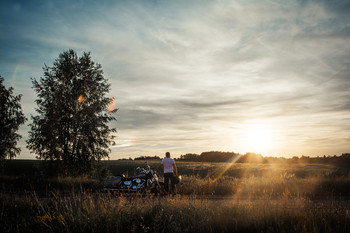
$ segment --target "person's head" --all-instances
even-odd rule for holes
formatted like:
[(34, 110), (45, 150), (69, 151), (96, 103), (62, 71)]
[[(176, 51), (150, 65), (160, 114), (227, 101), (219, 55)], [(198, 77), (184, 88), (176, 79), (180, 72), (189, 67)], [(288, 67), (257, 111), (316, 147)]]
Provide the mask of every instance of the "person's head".
[(165, 154), (167, 158), (170, 158), (170, 152), (166, 152)]

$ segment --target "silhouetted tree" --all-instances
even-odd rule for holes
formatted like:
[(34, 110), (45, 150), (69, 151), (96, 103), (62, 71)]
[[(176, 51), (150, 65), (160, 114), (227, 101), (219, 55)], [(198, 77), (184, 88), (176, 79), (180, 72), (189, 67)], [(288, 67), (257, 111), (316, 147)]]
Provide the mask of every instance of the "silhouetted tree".
[(251, 152), (249, 152), (239, 158), (237, 161), (239, 163), (261, 163), (263, 162), (263, 158), (262, 155)]
[(133, 159), (135, 160), (161, 160), (161, 158), (160, 157), (155, 155), (156, 156), (140, 156)]
[(13, 88), (10, 86), (8, 90), (3, 84), (4, 78), (0, 76), (0, 164), (2, 164), (5, 158), (12, 158), (21, 152), (20, 147), (16, 147), (18, 140), (22, 137), (17, 132), (21, 124), (23, 124), (26, 120), (25, 116), (23, 115), (21, 105), (20, 106), (21, 95), (13, 96)]
[(189, 154), (181, 155), (179, 160), (190, 161), (200, 161), (199, 156), (198, 154), (188, 153)]
[(223, 152), (215, 151), (211, 151), (209, 152), (202, 152), (199, 157), (200, 159), (200, 161), (213, 162), (224, 162), (232, 160), (239, 156), (239, 155), (233, 152)]
[(37, 158), (45, 160), (55, 160), (60, 161), (61, 167), (66, 174), (74, 175), (84, 173), (88, 173), (92, 167), (93, 162), (109, 156), (109, 144), (113, 142), (113, 137), (112, 133), (117, 131), (107, 125), (116, 118), (110, 113), (114, 113), (116, 109), (107, 107), (111, 100), (104, 95), (110, 91), (110, 85), (103, 76), (103, 72), (100, 64), (95, 63), (91, 59), (90, 53), (83, 53), (82, 57), (77, 57), (75, 50), (69, 50), (59, 55), (59, 58), (55, 60), (52, 67), (44, 66), (44, 77), (39, 80), (32, 79), (33, 87), (37, 94), (38, 98), (36, 102), (38, 106), (37, 110), (38, 116), (32, 116), (33, 123), (30, 125), (31, 129), (29, 133), (28, 148), (33, 152), (37, 154)]

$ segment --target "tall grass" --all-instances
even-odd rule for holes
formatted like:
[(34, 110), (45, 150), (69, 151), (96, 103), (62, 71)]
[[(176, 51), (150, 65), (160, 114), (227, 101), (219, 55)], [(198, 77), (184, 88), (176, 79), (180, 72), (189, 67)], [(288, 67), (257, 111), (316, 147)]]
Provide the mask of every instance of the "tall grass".
[[(178, 187), (179, 196), (166, 198), (153, 196), (139, 197), (112, 196), (101, 192), (103, 181), (93, 176), (71, 177), (47, 177), (40, 171), (38, 163), (33, 171), (30, 167), (30, 163), (19, 163), (25, 172), (17, 173), (13, 162), (11, 172), (0, 175), (1, 188), (0, 197), (0, 232), (7, 232), (316, 232), (350, 232), (350, 177), (348, 168), (323, 165), (293, 164), (239, 164), (217, 163), (178, 163), (179, 173), (183, 175), (183, 182)], [(108, 164), (111, 174), (125, 173), (132, 176), (135, 167), (144, 165), (143, 161), (112, 161)], [(151, 167), (157, 166), (158, 162), (152, 162)]]
[(68, 196), (62, 196), (54, 193), (50, 198), (41, 199), (33, 193), (25, 197), (1, 196), (0, 201), (0, 220), (2, 232), (345, 232), (350, 232), (350, 223), (349, 202), (335, 200), (324, 202), (315, 202), (298, 199), (283, 198), (278, 200), (239, 200), (232, 198), (221, 200), (200, 199), (192, 197), (177, 197), (159, 198), (149, 197), (145, 198), (112, 196), (104, 194), (81, 193)]
[[(178, 188), (179, 193), (187, 195), (235, 195), (240, 198), (259, 198), (264, 197), (274, 198), (287, 195), (295, 197), (308, 197), (306, 198), (340, 196), (345, 197), (350, 196), (350, 174), (349, 169), (327, 165), (309, 164), (242, 164), (179, 162), (178, 165), (179, 174), (183, 175), (183, 182)], [(48, 177), (39, 172), (37, 161), (32, 166), (36, 169), (30, 169), (30, 162), (19, 161), (21, 170), (27, 173), (15, 172), (15, 166), (18, 161), (11, 161), (12, 169), (10, 173), (0, 175), (0, 179), (2, 192), (9, 193), (18, 193), (34, 191), (41, 195), (56, 191), (67, 192), (83, 190), (85, 191), (98, 192), (102, 190), (104, 179), (89, 176), (71, 177), (62, 177), (60, 176)], [(122, 173), (126, 174), (130, 176), (136, 174), (135, 167), (144, 165), (144, 161), (105, 161), (106, 167), (110, 170), (109, 174), (114, 175)], [(159, 164), (156, 160), (149, 163), (153, 168)], [(158, 175), (162, 178), (162, 173)]]
[(234, 195), (238, 198), (269, 198), (271, 199), (286, 196), (296, 198), (301, 197), (308, 198), (343, 197), (350, 197), (350, 177), (348, 176), (335, 177), (325, 176), (317, 176), (304, 178), (300, 178), (293, 176), (282, 176), (253, 177), (255, 176), (236, 178), (226, 176), (216, 179), (209, 177), (202, 178), (197, 176), (184, 176), (182, 184), (177, 187), (179, 193), (187, 195)]

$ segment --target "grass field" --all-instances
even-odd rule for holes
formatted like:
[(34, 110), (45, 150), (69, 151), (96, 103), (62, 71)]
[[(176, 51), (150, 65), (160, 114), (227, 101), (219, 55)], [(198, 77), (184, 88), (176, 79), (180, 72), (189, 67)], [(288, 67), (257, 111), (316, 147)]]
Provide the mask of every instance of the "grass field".
[[(183, 177), (183, 182), (178, 188), (179, 195), (175, 197), (166, 197), (112, 196), (101, 191), (104, 176), (122, 173), (133, 176), (136, 167), (144, 165), (144, 161), (103, 161), (101, 171), (89, 177), (62, 177), (48, 176), (44, 165), (38, 161), (13, 160), (7, 163), (1, 176), (0, 211), (1, 232), (199, 232), (350, 232), (350, 168), (340, 166), (315, 164), (245, 164), (182, 162), (177, 163), (179, 172)], [(158, 161), (148, 162), (153, 169), (158, 165)]]

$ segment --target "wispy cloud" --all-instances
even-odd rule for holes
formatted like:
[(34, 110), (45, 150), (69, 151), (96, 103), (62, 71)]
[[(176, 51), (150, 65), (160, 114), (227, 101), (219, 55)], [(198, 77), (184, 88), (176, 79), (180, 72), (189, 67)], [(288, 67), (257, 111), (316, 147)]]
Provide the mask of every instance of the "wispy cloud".
[(6, 1), (1, 11), (1, 30), (6, 33), (0, 37), (1, 67), (9, 67), (1, 70), (3, 76), (10, 77), (15, 64), (21, 63), (23, 68), (18, 78), (28, 86), (20, 89), (33, 104), (26, 104), (26, 114), (34, 114), (34, 98), (30, 91), (29, 77), (38, 77), (44, 63), (51, 65), (60, 52), (72, 48), (79, 52), (90, 51), (94, 60), (102, 64), (105, 75), (113, 86), (110, 95), (116, 96), (119, 110), (117, 114), (118, 143), (112, 152), (118, 155), (130, 155), (159, 153), (167, 148), (177, 153), (196, 152), (207, 150), (227, 150), (244, 153), (250, 149), (240, 145), (239, 139), (245, 125), (252, 121), (270, 124), (280, 143), (268, 150), (256, 152), (275, 155), (296, 154), (342, 153), (350, 149), (347, 143), (350, 133), (343, 125), (349, 125), (349, 90), (350, 26), (349, 5), (346, 0), (331, 4), (327, 1), (310, 1), (149, 1), (131, 1), (73, 2), (39, 1), (34, 3)]

